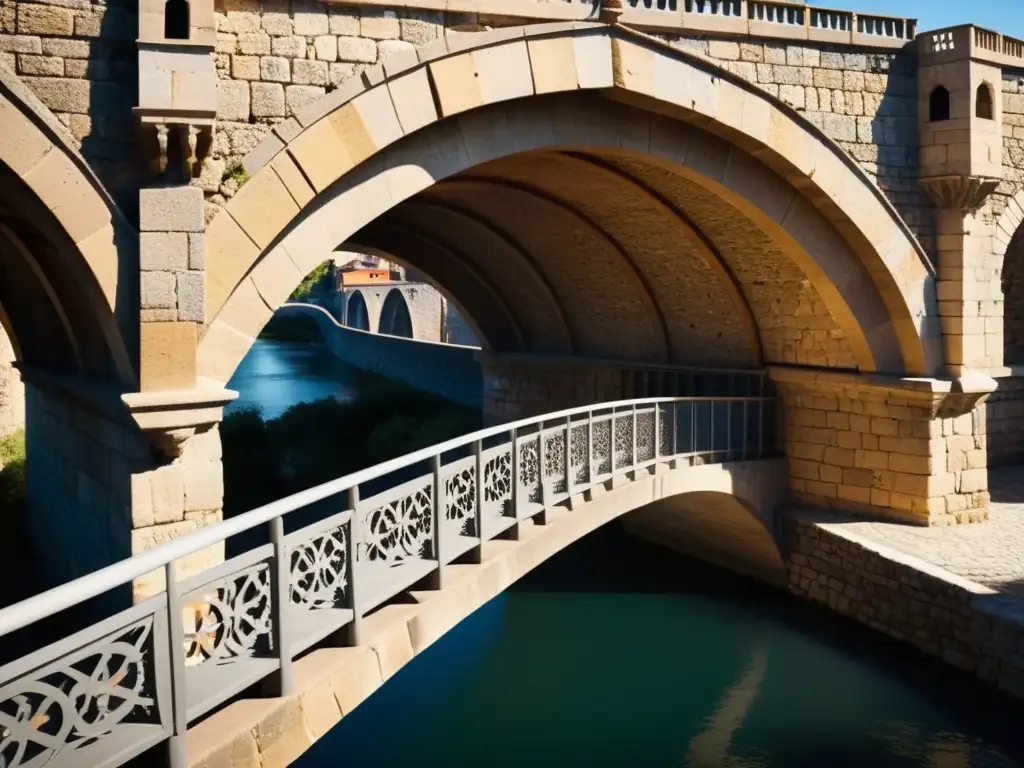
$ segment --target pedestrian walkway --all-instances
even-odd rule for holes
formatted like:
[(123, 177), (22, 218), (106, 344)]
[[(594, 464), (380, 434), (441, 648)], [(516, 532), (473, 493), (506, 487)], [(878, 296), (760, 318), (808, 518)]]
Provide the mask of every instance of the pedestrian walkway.
[(986, 523), (945, 527), (919, 527), (896, 523), (868, 521), (852, 521), (842, 525), (848, 531), (893, 548), (965, 578), (991, 587), (1024, 596), (1024, 465), (989, 470), (989, 483), (992, 500), (990, 518)]

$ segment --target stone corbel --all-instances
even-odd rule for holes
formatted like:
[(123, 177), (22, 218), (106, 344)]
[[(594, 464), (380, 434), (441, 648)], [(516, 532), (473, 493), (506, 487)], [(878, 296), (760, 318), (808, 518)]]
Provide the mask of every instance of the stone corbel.
[(238, 393), (221, 387), (201, 385), (195, 389), (129, 393), (121, 396), (137, 426), (145, 433), (154, 447), (166, 458), (172, 460), (180, 456), (184, 445), (200, 428), (216, 424), (223, 420), (223, 408), (237, 397)]
[(966, 214), (974, 212), (980, 208), (989, 194), (997, 188), (1000, 179), (972, 176), (951, 175), (925, 178), (919, 179), (919, 185), (936, 207), (942, 210), (955, 210)]

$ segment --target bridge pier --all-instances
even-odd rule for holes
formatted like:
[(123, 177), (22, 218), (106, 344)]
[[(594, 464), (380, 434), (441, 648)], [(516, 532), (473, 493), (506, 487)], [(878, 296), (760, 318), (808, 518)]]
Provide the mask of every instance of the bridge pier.
[(922, 525), (943, 525), (987, 520), (989, 502), (986, 441), (986, 400), (995, 383), (982, 377), (976, 391), (955, 391), (957, 383), (933, 379), (900, 379), (887, 377), (774, 368), (770, 371), (779, 393), (782, 442), (789, 461), (790, 493), (793, 500), (807, 506), (850, 511)]

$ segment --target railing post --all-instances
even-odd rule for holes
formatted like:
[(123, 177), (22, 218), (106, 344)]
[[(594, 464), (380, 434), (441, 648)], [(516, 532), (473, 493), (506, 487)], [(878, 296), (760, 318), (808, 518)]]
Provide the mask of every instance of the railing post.
[(477, 533), (480, 543), (470, 552), (469, 561), (478, 564), (482, 562), (482, 546), (487, 539), (484, 531), (483, 510), (483, 492), (484, 473), (482, 457), (482, 444), (481, 440), (476, 440), (473, 445), (475, 482), (474, 483), (474, 505)]
[(188, 764), (187, 739), (187, 697), (185, 673), (183, 617), (180, 592), (176, 574), (176, 564), (173, 560), (164, 566), (166, 588), (168, 628), (168, 644), (170, 659), (171, 705), (171, 734), (167, 743), (169, 768), (185, 768)]
[(654, 406), (654, 421), (653, 454), (654, 463), (653, 466), (653, 474), (657, 475), (660, 457), (660, 438), (661, 422), (660, 409), (661, 403), (657, 402)]
[(348, 581), (348, 598), (353, 615), (351, 622), (344, 627), (344, 639), (347, 646), (354, 647), (359, 645), (362, 639), (362, 617), (358, 602), (357, 584), (358, 558), (360, 531), (358, 510), (359, 498), (359, 486), (352, 486), (347, 493), (347, 500), (351, 515), (349, 525), (348, 550), (347, 555)]
[(609, 417), (610, 431), (609, 452), (610, 450), (610, 478), (614, 481), (616, 469), (616, 425), (615, 420), (616, 410), (613, 406)]
[(428, 589), (441, 590), (443, 585), (443, 559), (442, 546), (443, 534), (442, 529), (445, 512), (446, 500), (441, 498), (441, 484), (440, 480), (441, 466), (441, 457), (438, 453), (431, 458), (432, 475), (433, 523), (433, 538), (434, 552), (437, 562), (437, 568), (425, 580)]
[(763, 438), (764, 416), (764, 399), (763, 394), (758, 400), (758, 418), (759, 422), (758, 435), (758, 446), (756, 458), (759, 459), (763, 458)]
[(670, 432), (671, 438), (672, 470), (676, 469), (678, 465), (678, 408), (678, 400), (673, 400), (671, 408), (671, 414), (672, 420)]
[(587, 414), (587, 465), (588, 469), (587, 478), (587, 491), (591, 491), (595, 483), (594, 479), (595, 475), (594, 449), (593, 436), (593, 410), (589, 410)]
[(634, 474), (634, 481), (636, 478), (636, 469), (638, 464), (637, 447), (637, 405), (634, 403), (632, 407), (631, 421), (632, 451), (631, 461)]
[(290, 599), (290, 565), (285, 544), (283, 518), (279, 516), (269, 522), (270, 539), (273, 546), (273, 569), (271, 573), (271, 607), (272, 641), (279, 660), (279, 672), (267, 679), (265, 685), (265, 694), (272, 696), (290, 696), (294, 689), (291, 652), (287, 616)]
[(537, 438), (538, 442), (539, 488), (540, 502), (543, 509), (532, 518), (535, 524), (540, 525), (547, 525), (547, 503), (548, 495), (546, 491), (546, 449), (544, 435), (544, 424), (542, 420), (539, 425)]
[(566, 417), (566, 436), (564, 446), (565, 484), (566, 494), (571, 500), (573, 488), (573, 476), (571, 464), (572, 458), (571, 444), (573, 429), (571, 415)]
[(520, 515), (519, 506), (519, 455), (517, 441), (518, 435), (517, 428), (510, 429), (511, 435), (511, 504), (513, 516), (516, 522), (502, 533), (500, 537), (507, 540), (518, 540), (518, 524)]

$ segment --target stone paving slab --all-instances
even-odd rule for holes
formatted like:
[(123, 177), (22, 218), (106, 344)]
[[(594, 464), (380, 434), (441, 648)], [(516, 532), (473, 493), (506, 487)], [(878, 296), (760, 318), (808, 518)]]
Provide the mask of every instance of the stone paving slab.
[(1024, 597), (1024, 465), (989, 470), (989, 485), (992, 498), (989, 522), (947, 527), (918, 527), (894, 523), (852, 520), (842, 524), (844, 529), (913, 556), (970, 580)]

